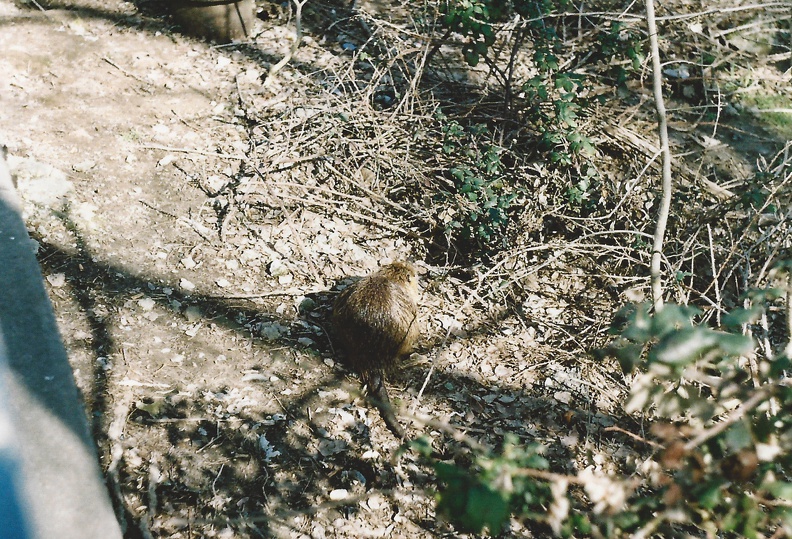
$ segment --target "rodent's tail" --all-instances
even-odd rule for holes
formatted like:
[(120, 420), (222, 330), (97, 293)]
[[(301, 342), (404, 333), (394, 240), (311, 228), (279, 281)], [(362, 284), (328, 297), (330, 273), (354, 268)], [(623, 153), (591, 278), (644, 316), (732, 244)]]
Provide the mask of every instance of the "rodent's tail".
[(405, 436), (405, 432), (398, 422), (392, 405), (381, 375), (377, 374), (372, 376), (368, 382), (369, 386), (368, 399), (379, 411), (382, 418), (389, 430), (400, 440), (404, 440)]

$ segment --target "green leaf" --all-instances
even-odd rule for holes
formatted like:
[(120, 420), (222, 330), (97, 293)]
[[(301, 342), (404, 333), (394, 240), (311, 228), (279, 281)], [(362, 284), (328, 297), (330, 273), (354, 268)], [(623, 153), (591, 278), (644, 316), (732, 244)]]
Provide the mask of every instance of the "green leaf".
[(739, 356), (751, 354), (754, 349), (754, 340), (750, 337), (745, 335), (720, 332), (714, 332), (718, 337), (718, 344), (721, 349), (723, 354), (734, 356)]
[[(571, 127), (576, 127), (577, 111), (579, 107), (575, 104), (558, 101), (556, 103), (556, 113), (560, 121), (564, 122)], [(576, 132), (572, 132), (567, 138), (569, 141), (574, 143), (576, 136), (580, 136)]]
[(453, 168), (449, 171), (453, 177), (459, 181), (463, 181), (466, 175), (470, 172), (466, 170), (461, 168)]
[(784, 376), (786, 371), (792, 370), (792, 360), (784, 354), (775, 358), (771, 363), (770, 376), (775, 378), (779, 377)]
[(621, 308), (615, 315), (610, 331), (611, 335), (620, 333), (625, 338), (637, 343), (645, 343), (653, 338), (652, 325), (652, 319), (649, 313), (651, 305), (647, 303), (637, 305), (629, 304)]
[(749, 309), (741, 308), (736, 308), (729, 313), (723, 316), (721, 320), (724, 327), (735, 329), (739, 328), (744, 324), (748, 324), (752, 323), (758, 319), (762, 311), (760, 307), (756, 305)]
[(774, 512), (774, 516), (780, 520), (782, 524), (787, 530), (792, 528), (792, 508), (786, 507), (778, 507)]
[(624, 373), (631, 373), (640, 361), (644, 346), (643, 344), (637, 344), (631, 343), (625, 339), (615, 341), (615, 342), (607, 348), (608, 353), (616, 358), (619, 363), (621, 368)]
[(779, 481), (762, 483), (761, 487), (776, 498), (781, 500), (792, 501), (792, 483)]
[(508, 498), (499, 492), (492, 490), (485, 486), (481, 485), (471, 491), (466, 509), (468, 518), (466, 524), (470, 525), (468, 529), (475, 530), (477, 534), (486, 526), (489, 530), (491, 535), (498, 535), (509, 516)]
[[(575, 143), (572, 146), (573, 151), (587, 157), (593, 157), (596, 153), (596, 148), (588, 137), (581, 136), (579, 140)], [(592, 175), (596, 171), (592, 169)]]
[(475, 52), (471, 50), (467, 50), (463, 53), (465, 60), (469, 66), (474, 67), (478, 66), (479, 60), (479, 55)]
[(735, 453), (753, 444), (753, 438), (750, 430), (744, 421), (739, 421), (728, 428), (724, 436), (724, 440), (731, 453)]
[(490, 488), (470, 472), (461, 469), (449, 464), (438, 462), (435, 466), (435, 470), (438, 480), (445, 484), (438, 495), (437, 510), (461, 531), (469, 533), (480, 533), (485, 527), (489, 528), (491, 534), (498, 535), (509, 517), (508, 496)]
[(781, 298), (785, 296), (785, 291), (780, 288), (766, 288), (764, 289), (758, 289), (750, 290), (745, 296), (752, 300), (754, 302), (766, 302)]
[(629, 511), (625, 511), (614, 516), (613, 518), (614, 522), (619, 528), (624, 529), (628, 529), (632, 528), (636, 526), (640, 523), (641, 519), (639, 515)]
[(695, 489), (693, 494), (693, 498), (698, 501), (700, 506), (706, 509), (714, 509), (722, 500), (722, 491), (723, 487), (726, 482), (723, 478), (718, 478)]
[(648, 357), (650, 362), (657, 362), (670, 365), (684, 365), (692, 362), (717, 345), (717, 338), (712, 331), (698, 327), (686, 328), (670, 334), (666, 337), (651, 350)]
[(719, 348), (723, 355), (737, 356), (750, 354), (753, 350), (754, 344), (750, 337), (715, 331), (705, 327), (690, 327), (668, 334), (650, 351), (648, 358), (650, 362), (658, 362), (670, 365), (683, 365), (695, 361), (714, 348)]
[(432, 450), (432, 443), (430, 438), (426, 435), (422, 435), (409, 443), (409, 447), (413, 449), (417, 453), (422, 456), (426, 458), (430, 457)]
[(691, 318), (699, 314), (700, 310), (690, 307), (671, 304), (666, 304), (663, 309), (652, 317), (652, 331), (656, 336), (661, 337), (676, 330), (686, 327), (692, 327)]

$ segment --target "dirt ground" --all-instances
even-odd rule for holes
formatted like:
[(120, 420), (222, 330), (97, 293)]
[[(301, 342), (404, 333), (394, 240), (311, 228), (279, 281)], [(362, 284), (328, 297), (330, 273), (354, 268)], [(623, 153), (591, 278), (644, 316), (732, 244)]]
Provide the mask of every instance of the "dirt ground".
[[(269, 65), (236, 47), (211, 46), (173, 32), (164, 20), (142, 16), (130, 2), (78, 2), (45, 12), (0, 1), (1, 127), (27, 208), (27, 218), (77, 380), (87, 404), (113, 500), (130, 537), (437, 537), (454, 533), (434, 517), (431, 474), (412, 454), (393, 461), (398, 442), (361, 398), (358, 382), (338, 364), (324, 329), (333, 286), (346, 277), (367, 274), (383, 262), (416, 256), (407, 238), (345, 215), (319, 214), (303, 207), (275, 208), (254, 225), (240, 225), (219, 192), (239, 174), (251, 144), (269, 145), (271, 159), (284, 163), (296, 156), (281, 153), (277, 140), (253, 140), (240, 108), (244, 102), (258, 109), (283, 107), (283, 94), (300, 81), (287, 73), (274, 86), (263, 88), (260, 77)], [(425, 282), (420, 314), (424, 327), (420, 350), (391, 388), (392, 398), (407, 415), (462, 426), (471, 435), (493, 443), (504, 431), (515, 432), (528, 441), (551, 436), (571, 396), (564, 380), (587, 396), (588, 405), (612, 405), (615, 395), (579, 384), (580, 368), (556, 354), (549, 356), (536, 327), (508, 318), (490, 332), (468, 333), (459, 315), (472, 310), (450, 277), (440, 284)], [(258, 27), (255, 47), (276, 59), (288, 48), (291, 30), (283, 23)], [(434, 428), (412, 425), (411, 434), (428, 433), (441, 451), (454, 443)], [(537, 296), (533, 311), (564, 310)], [(321, 56), (343, 51), (318, 51), (309, 41), (302, 55)], [(436, 369), (419, 400), (418, 395), (433, 360)], [(564, 447), (587, 443), (568, 434)], [(587, 422), (609, 422), (594, 412)], [(516, 523), (510, 534), (529, 534)]]
[[(397, 226), (341, 207), (302, 204), (333, 189), (287, 166), (316, 158), (299, 146), (311, 137), (250, 121), (250, 111), (290, 120), (325, 112), (336, 88), (315, 84), (309, 96), (305, 77), (287, 67), (268, 86), (261, 76), (288, 51), (293, 30), (278, 14), (256, 24), (255, 41), (242, 46), (214, 46), (175, 32), (166, 19), (143, 13), (132, 2), (77, 0), (46, 12), (0, 0), (0, 136), (8, 145), (40, 261), (79, 386), (84, 395), (113, 500), (130, 537), (355, 537), (455, 537), (453, 529), (435, 518), (432, 474), (412, 453), (394, 459), (399, 443), (362, 399), (357, 380), (341, 366), (327, 336), (327, 313), (337, 286), (349, 277), (365, 275), (389, 260), (422, 258), (425, 251)], [(440, 426), (450, 423), (481, 442), (495, 445), (505, 432), (548, 444), (551, 459), (606, 469), (632, 450), (617, 440), (602, 446), (603, 428), (614, 424), (627, 386), (612, 366), (580, 361), (591, 344), (561, 326), (608, 325), (611, 299), (573, 268), (534, 275), (520, 318), (510, 315), (482, 323), (472, 305), (477, 292), (436, 266), (422, 262), (421, 341), (404, 372), (391, 381), (391, 396), (400, 408), (411, 435), (428, 434), (440, 454), (465, 452)], [(344, 43), (319, 43), (309, 37), (294, 61), (327, 73), (344, 69)], [(542, 536), (515, 521), (504, 537)], [(254, 198), (265, 203), (254, 213), (239, 210)]]

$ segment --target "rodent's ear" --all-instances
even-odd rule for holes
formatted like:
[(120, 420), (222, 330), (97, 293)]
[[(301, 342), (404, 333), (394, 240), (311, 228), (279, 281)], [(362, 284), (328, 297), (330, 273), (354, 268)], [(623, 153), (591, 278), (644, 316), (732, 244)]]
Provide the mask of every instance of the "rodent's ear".
[(431, 268), (427, 263), (422, 260), (418, 259), (418, 260), (411, 258), (407, 260), (409, 264), (411, 264), (415, 270), (418, 276), (420, 277), (427, 274), (431, 272)]

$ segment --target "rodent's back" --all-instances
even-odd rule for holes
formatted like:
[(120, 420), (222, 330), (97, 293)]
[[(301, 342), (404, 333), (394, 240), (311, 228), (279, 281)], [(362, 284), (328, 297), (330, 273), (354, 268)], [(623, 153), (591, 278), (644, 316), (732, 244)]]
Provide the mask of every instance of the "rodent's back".
[(418, 334), (416, 297), (417, 289), (415, 269), (408, 264), (394, 263), (350, 286), (338, 296), (333, 312), (333, 325), (342, 345), (346, 350), (350, 365), (361, 374), (365, 382), (372, 374), (381, 374), (392, 369), (399, 357), (410, 352)]

